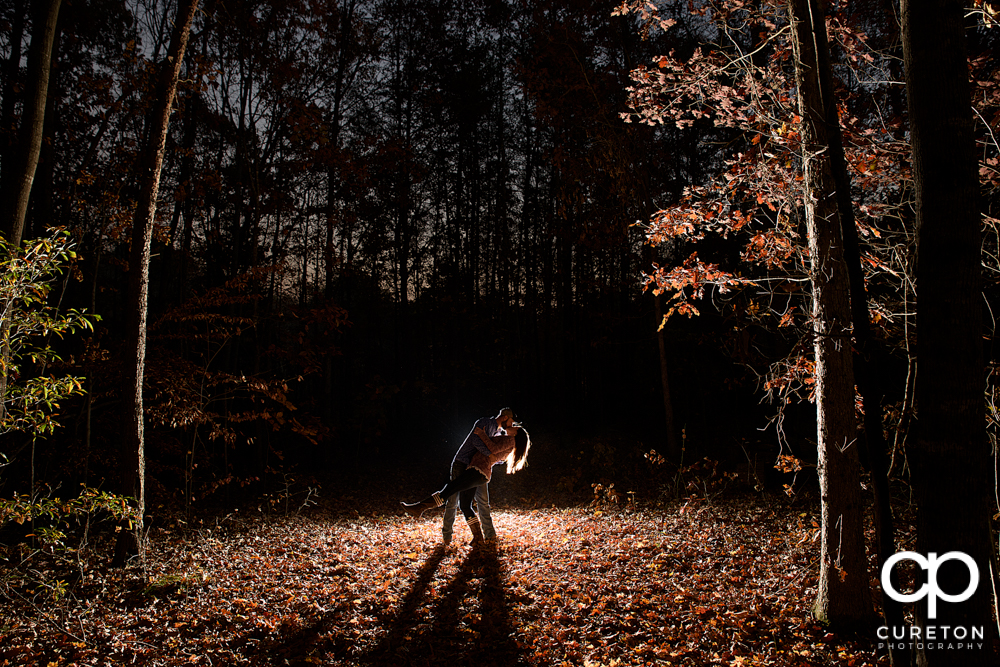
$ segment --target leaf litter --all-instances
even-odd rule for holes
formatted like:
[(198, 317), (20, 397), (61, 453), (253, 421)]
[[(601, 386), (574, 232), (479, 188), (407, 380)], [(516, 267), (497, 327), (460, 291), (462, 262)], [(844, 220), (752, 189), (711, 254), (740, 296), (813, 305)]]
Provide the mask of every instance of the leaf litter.
[(876, 636), (831, 634), (808, 615), (816, 591), (816, 513), (746, 498), (708, 503), (688, 502), (657, 509), (603, 512), (585, 508), (500, 509), (493, 512), (498, 544), (475, 549), (459, 516), (454, 542), (445, 549), (440, 539), (440, 511), (417, 520), (376, 511), (363, 515), (353, 509), (317, 509), (305, 516), (235, 518), (211, 530), (155, 530), (151, 535), (144, 578), (115, 569), (89, 575), (57, 603), (39, 604), (25, 590), (0, 612), (0, 665), (332, 665), (581, 665), (587, 667), (630, 665), (837, 665), (860, 667), (889, 664), (887, 656), (876, 650)]

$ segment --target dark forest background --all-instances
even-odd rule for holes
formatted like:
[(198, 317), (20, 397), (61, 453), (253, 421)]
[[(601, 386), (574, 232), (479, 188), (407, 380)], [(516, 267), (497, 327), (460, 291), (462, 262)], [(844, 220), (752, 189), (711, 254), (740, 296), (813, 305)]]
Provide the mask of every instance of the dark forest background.
[[(517, 655), (509, 602), (536, 604), (535, 596), (504, 592), (508, 553), (539, 554), (538, 571), (562, 558), (585, 564), (558, 583), (588, 588), (590, 538), (571, 534), (586, 519), (615, 540), (595, 564), (603, 582), (626, 560), (673, 592), (657, 607), (685, 609), (685, 629), (731, 624), (712, 660), (729, 660), (745, 636), (778, 662), (807, 659), (837, 632), (884, 625), (909, 630), (977, 627), (991, 650), (959, 656), (925, 647), (889, 646), (891, 664), (992, 664), (998, 637), (988, 632), (996, 592), (971, 580), (997, 568), (997, 314), (1000, 310), (1000, 107), (995, 4), (961, 2), (678, 0), (0, 0), (0, 553), (2, 594), (17, 610), (0, 624), (15, 662), (39, 657), (41, 623), (82, 651), (138, 656), (189, 621), (142, 620), (153, 639), (118, 641), (119, 622), (85, 613), (109, 646), (89, 645), (77, 602), (96, 610), (107, 593), (125, 616), (166, 594), (210, 582), (195, 556), (169, 546), (175, 534), (210, 548), (229, 575), (249, 574), (228, 559), (261, 525), (317, 525), (330, 541), (294, 527), (284, 545), (297, 556), (327, 544), (319, 579), (336, 579), (333, 601), (306, 624), (265, 625), (290, 650), (308, 635), (337, 660), (403, 640), (446, 549), (438, 544), (411, 584), (404, 581), (437, 533), (431, 523), (408, 521), (398, 504), (441, 487), (453, 454), (477, 419), (512, 407), (534, 437), (526, 472), (494, 476), (494, 501), (526, 525), (496, 542), (476, 539), (455, 578), (438, 596), (455, 614), (477, 567), (490, 567), (481, 618), (501, 621), (497, 636)], [(607, 591), (608, 617), (579, 640), (637, 646), (640, 615), (665, 636), (664, 616), (621, 605), (635, 591)], [(916, 570), (892, 569), (901, 551), (944, 591), (969, 585), (970, 603), (906, 607), (890, 590)], [(268, 647), (230, 624), (228, 610), (218, 635), (230, 656)], [(674, 578), (681, 571), (711, 587), (711, 597), (689, 597)], [(148, 579), (156, 561), (190, 570), (162, 586)], [(738, 589), (749, 593), (747, 612), (710, 612)], [(965, 554), (969, 579), (933, 568), (956, 553)], [(229, 522), (235, 542), (224, 552), (211, 532)], [(685, 640), (671, 636), (655, 648), (674, 659)], [(563, 614), (551, 627), (551, 645), (567, 645)], [(380, 537), (375, 551), (355, 550), (371, 525)], [(533, 658), (548, 664), (547, 636), (535, 637)], [(371, 578), (367, 560), (397, 568)], [(828, 645), (831, 664), (850, 655)], [(355, 576), (340, 557), (361, 559)], [(749, 560), (774, 568), (759, 576)]]
[[(707, 18), (667, 2), (662, 10), (680, 23), (668, 32), (648, 29), (633, 15), (613, 16), (610, 2), (540, 0), (230, 0), (206, 2), (196, 15), (179, 84), (163, 168), (151, 270), (145, 391), (147, 473), (154, 501), (201, 503), (309, 483), (426, 465), (442, 471), (475, 420), (510, 405), (535, 436), (537, 458), (555, 467), (565, 489), (589, 495), (592, 481), (648, 477), (648, 450), (669, 452), (675, 465), (708, 457), (732, 470), (784, 454), (815, 461), (814, 409), (806, 391), (775, 393), (776, 365), (802, 351), (804, 327), (761, 323), (757, 311), (781, 312), (774, 299), (807, 299), (792, 277), (746, 260), (746, 239), (725, 235), (700, 240), (700, 256), (766, 281), (735, 294), (703, 286), (698, 317), (672, 316), (658, 333), (663, 307), (644, 285), (643, 272), (681, 264), (692, 252), (687, 240), (647, 243), (646, 225), (656, 211), (685, 202), (691, 190), (727, 173), (760, 141), (738, 127), (703, 116), (666, 124), (625, 123), (633, 70), (668, 52), (681, 61), (721, 40)], [(87, 395), (61, 405), (62, 430), (31, 448), (30, 437), (7, 433), (0, 493), (23, 492), (32, 460), (41, 487), (114, 486), (123, 423), (120, 409), (126, 320), (129, 235), (156, 69), (166, 50), (174, 7), (154, 0), (64, 0), (58, 19), (42, 146), (24, 237), (35, 238), (54, 225), (71, 230), (79, 254), (53, 293), (59, 304), (100, 315), (93, 332), (54, 342), (65, 359), (59, 370), (85, 376)], [(905, 291), (914, 236), (904, 139), (905, 99), (900, 88), (899, 39), (879, 3), (847, 3), (842, 23), (868, 35), (867, 59), (840, 82), (857, 133), (879, 128), (885, 149), (865, 172), (886, 171), (885, 181), (858, 185), (880, 204), (864, 243), (876, 259), (869, 289), (883, 307), (887, 350), (879, 360), (892, 429), (906, 424), (913, 295)], [(42, 3), (2, 0), (0, 4), (0, 189), (9, 194), (30, 49)], [(761, 66), (778, 52), (766, 35), (777, 27), (755, 22), (733, 30)], [(992, 75), (992, 31), (971, 30), (985, 81)], [(771, 215), (800, 240), (804, 221)], [(849, 39), (834, 54), (850, 65)]]
[[(613, 434), (629, 460), (666, 441), (654, 297), (642, 289), (641, 275), (655, 256), (668, 261), (670, 252), (646, 246), (643, 230), (635, 226), (710, 168), (693, 131), (655, 130), (621, 122), (630, 70), (669, 45), (639, 38), (633, 20), (613, 17), (604, 2), (278, 2), (208, 2), (196, 18), (171, 123), (151, 269), (146, 387), (148, 473), (152, 492), (201, 500), (223, 485), (295, 471), (317, 476), (432, 463), (442, 469), (475, 420), (510, 405), (535, 434), (537, 448), (577, 453), (576, 439)], [(38, 478), (48, 485), (113, 484), (120, 431), (119, 402), (130, 208), (137, 195), (136, 154), (143, 142), (152, 66), (164, 49), (172, 10), (161, 3), (64, 1), (58, 24), (42, 151), (25, 231), (29, 239), (56, 225), (71, 229), (80, 256), (56, 291), (62, 304), (101, 315), (92, 336), (58, 343), (86, 381), (88, 397), (62, 407), (63, 430), (36, 447)], [(672, 322), (664, 334), (674, 410), (693, 450), (718, 458), (737, 439), (767, 425), (753, 386), (731, 358), (735, 340), (711, 316)], [(3, 66), (1, 164), (12, 164), (33, 17), (27, 2), (9, 1), (1, 6)], [(27, 438), (5, 448), (13, 462), (3, 477), (4, 493), (23, 489)]]

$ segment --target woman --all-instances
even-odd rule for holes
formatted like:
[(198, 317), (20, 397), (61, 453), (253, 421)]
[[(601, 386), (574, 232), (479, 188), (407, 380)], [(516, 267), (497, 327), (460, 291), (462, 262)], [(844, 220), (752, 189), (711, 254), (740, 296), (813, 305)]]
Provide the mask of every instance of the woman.
[(531, 443), (528, 431), (518, 424), (506, 430), (506, 435), (490, 438), (478, 428), (477, 433), (490, 450), (489, 457), (477, 451), (467, 469), (437, 492), (419, 503), (401, 503), (405, 511), (413, 517), (418, 517), (428, 509), (439, 507), (455, 494), (459, 493), (459, 506), (468, 523), (473, 536), (473, 544), (481, 542), (483, 537), (479, 519), (472, 507), (477, 487), (490, 482), (492, 467), (502, 462), (507, 462), (507, 473), (512, 474), (525, 466)]

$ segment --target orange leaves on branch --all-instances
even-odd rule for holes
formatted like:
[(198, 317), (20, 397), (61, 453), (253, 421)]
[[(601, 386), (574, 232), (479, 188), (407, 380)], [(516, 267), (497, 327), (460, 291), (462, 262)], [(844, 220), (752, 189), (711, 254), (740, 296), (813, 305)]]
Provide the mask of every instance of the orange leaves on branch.
[[(647, 235), (651, 243), (660, 244), (676, 239), (688, 242), (702, 240), (709, 233), (725, 237), (741, 230), (749, 236), (741, 258), (770, 272), (802, 274), (808, 251), (798, 230), (802, 223), (797, 213), (802, 207), (800, 119), (787, 63), (792, 55), (786, 33), (776, 29), (770, 9), (740, 2), (712, 6), (713, 25), (722, 26), (735, 11), (773, 30), (762, 34), (759, 52), (769, 52), (769, 57), (748, 57), (742, 44), (726, 42), (730, 34), (721, 28), (718, 43), (682, 57), (674, 52), (653, 58), (650, 66), (637, 68), (632, 75), (628, 121), (684, 128), (707, 121), (734, 147), (712, 184), (687, 190), (681, 200), (654, 215)], [(893, 215), (886, 202), (900, 195), (901, 171), (905, 169), (905, 144), (892, 140), (896, 122), (888, 118), (877, 127), (858, 119), (846, 107), (842, 110), (847, 158), (854, 171), (857, 185), (875, 199), (861, 209), (868, 219), (864, 222), (867, 238), (881, 238), (872, 222)], [(872, 63), (872, 56), (864, 35), (847, 24), (834, 20), (829, 30), (852, 63)], [(625, 2), (619, 9), (638, 12), (638, 3)], [(878, 269), (890, 265), (883, 260)]]
[(787, 261), (795, 257), (800, 249), (788, 235), (771, 230), (766, 230), (753, 235), (743, 252), (741, 257), (744, 261), (764, 264), (769, 269), (781, 267)]
[[(786, 358), (772, 365), (770, 371), (768, 379), (764, 382), (764, 388), (769, 396), (776, 396), (782, 403), (791, 403), (794, 397), (803, 398), (811, 402), (815, 399), (815, 366), (814, 361), (801, 352), (796, 356)], [(808, 388), (805, 397), (800, 393)]]
[(789, 455), (779, 455), (778, 459), (774, 466), (775, 469), (787, 474), (794, 473), (801, 471), (803, 467), (802, 461), (796, 457)]
[(717, 265), (700, 261), (696, 252), (691, 254), (683, 264), (667, 270), (654, 263), (655, 272), (651, 275), (644, 274), (646, 289), (652, 287), (654, 294), (658, 295), (664, 292), (671, 292), (660, 329), (668, 318), (676, 312), (689, 316), (697, 315), (698, 311), (692, 301), (705, 298), (706, 288), (714, 288), (723, 293), (741, 287), (755, 284), (754, 282), (723, 270)]
[(662, 17), (658, 6), (654, 3), (647, 0), (625, 0), (612, 11), (611, 16), (626, 16), (630, 14), (637, 14), (641, 23), (644, 25), (644, 35), (648, 35), (649, 27), (653, 26), (665, 32), (678, 22), (674, 19)]
[(647, 240), (654, 245), (659, 245), (672, 238), (683, 237), (700, 237), (704, 234), (698, 229), (705, 216), (695, 209), (673, 209), (659, 211), (652, 216), (652, 222), (647, 231)]

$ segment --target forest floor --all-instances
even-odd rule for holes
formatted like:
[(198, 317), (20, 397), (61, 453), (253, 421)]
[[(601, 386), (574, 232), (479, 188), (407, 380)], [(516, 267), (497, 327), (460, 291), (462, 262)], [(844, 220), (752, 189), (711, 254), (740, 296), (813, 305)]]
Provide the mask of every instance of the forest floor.
[(493, 514), (499, 538), (495, 548), (470, 548), (468, 530), (459, 520), (451, 547), (440, 545), (440, 509), (414, 521), (393, 508), (395, 502), (371, 503), (362, 498), (343, 497), (289, 516), (233, 514), (194, 526), (176, 522), (151, 530), (146, 564), (118, 570), (94, 566), (55, 603), (39, 589), (6, 585), (6, 592), (19, 597), (0, 608), (0, 665), (205, 665), (214, 667), (244, 665), (585, 665), (838, 665), (853, 667), (889, 664), (873, 629), (854, 635), (829, 633), (810, 618), (809, 605), (815, 596), (818, 508), (749, 497), (679, 501), (633, 510), (546, 506), (495, 507)]

